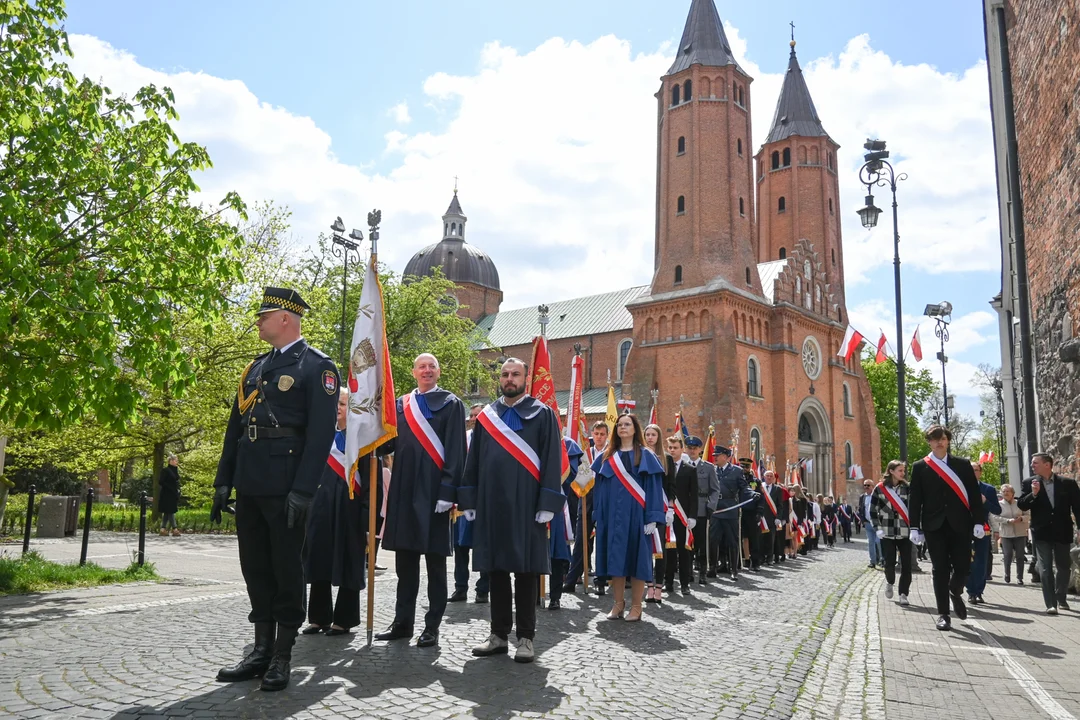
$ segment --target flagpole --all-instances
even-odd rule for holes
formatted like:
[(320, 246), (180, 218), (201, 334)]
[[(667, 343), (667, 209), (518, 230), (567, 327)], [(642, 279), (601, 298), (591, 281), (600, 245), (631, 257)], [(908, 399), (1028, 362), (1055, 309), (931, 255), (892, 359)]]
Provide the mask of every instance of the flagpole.
[[(546, 327), (549, 321), (549, 308), (546, 304), (538, 305), (538, 321), (540, 325), (542, 341), (546, 343)], [(539, 597), (538, 601), (541, 608), (545, 607), (546, 591), (546, 576), (540, 573), (539, 580)], [(548, 540), (550, 549), (550, 523), (547, 529)], [(533, 368), (535, 368), (535, 349), (534, 352), (534, 363)], [(569, 418), (569, 407), (568, 409), (568, 420)], [(560, 442), (563, 440), (560, 435)]]
[[(366, 627), (366, 639), (368, 647), (372, 646), (374, 617), (376, 552), (375, 547), (377, 504), (377, 473), (378, 461), (373, 447), (370, 458), (368, 523), (367, 542), (367, 563), (368, 573)], [(381, 221), (381, 211), (375, 210), (368, 214), (369, 236), (372, 246), (370, 261), (373, 271), (377, 273), (377, 243), (379, 236), (379, 225)]]

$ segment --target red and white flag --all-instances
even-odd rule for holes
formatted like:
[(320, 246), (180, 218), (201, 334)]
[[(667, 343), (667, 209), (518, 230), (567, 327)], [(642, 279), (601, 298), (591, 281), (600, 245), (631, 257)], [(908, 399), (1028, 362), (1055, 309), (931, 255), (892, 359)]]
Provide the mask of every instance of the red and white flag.
[(877, 344), (877, 350), (875, 358), (875, 364), (880, 364), (885, 362), (887, 358), (887, 355), (885, 350), (887, 342), (886, 336), (883, 331)]
[(919, 327), (917, 327), (915, 331), (910, 345), (912, 354), (917, 362), (921, 362), (923, 358), (920, 336), (919, 331)]
[(978, 461), (981, 464), (987, 463), (991, 463), (994, 461), (995, 455), (993, 451), (988, 452), (982, 451), (979, 456)]
[(837, 355), (844, 358), (846, 361), (850, 359), (860, 344), (864, 340), (864, 336), (849, 325)]
[(348, 363), (348, 385), (350, 392), (343, 465), (350, 470), (347, 476), (355, 480), (350, 485), (350, 499), (353, 495), (358, 459), (397, 436), (396, 398), (386, 337), (385, 310), (381, 285), (374, 263), (369, 261), (366, 272), (357, 314), (353, 330)]

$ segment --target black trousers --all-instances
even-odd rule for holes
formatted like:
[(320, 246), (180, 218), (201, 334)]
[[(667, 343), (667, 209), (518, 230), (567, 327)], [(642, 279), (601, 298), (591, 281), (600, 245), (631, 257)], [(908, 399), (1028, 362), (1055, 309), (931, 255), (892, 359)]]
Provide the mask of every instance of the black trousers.
[(535, 638), (536, 610), (538, 591), (538, 573), (514, 573), (514, 586), (512, 591), (510, 573), (501, 571), (489, 571), (490, 594), (491, 632), (504, 640), (508, 638), (514, 623), (513, 612), (516, 604), (517, 618), (517, 638)]
[(560, 600), (563, 593), (562, 589), (564, 584), (567, 571), (569, 567), (570, 561), (563, 559), (552, 558), (551, 563), (550, 586), (548, 593), (550, 600), (556, 601)]
[(286, 520), (286, 496), (255, 496), (238, 493), (235, 506), (238, 543), (240, 562), (252, 609), (248, 620), (253, 623), (275, 622), (285, 627), (297, 628), (303, 623), (305, 616), (304, 604), (306, 592), (302, 556), (306, 530), (302, 524), (289, 530)]
[(310, 586), (308, 601), (308, 620), (312, 625), (327, 626), (333, 624), (345, 629), (349, 629), (358, 625), (360, 621), (360, 591), (344, 588), (339, 588), (335, 603), (332, 598), (331, 583), (327, 582), (312, 582)]
[[(397, 550), (395, 554), (395, 568), (398, 581), (395, 611), (395, 623), (408, 627), (413, 627), (420, 582), (420, 563), (421, 553), (411, 551)], [(447, 557), (440, 554), (425, 553), (424, 557), (428, 576), (428, 595), (429, 607), (425, 617), (425, 628), (439, 629), (447, 602)]]
[(707, 537), (708, 533), (707, 530), (710, 520), (709, 516), (703, 516), (696, 518), (697, 522), (692, 532), (694, 540), (694, 554), (697, 567), (703, 576), (710, 565), (715, 566), (716, 560), (716, 556), (709, 551)]
[(754, 568), (759, 567), (763, 561), (764, 557), (762, 550), (763, 534), (759, 526), (756, 521), (752, 526), (747, 525), (744, 529), (744, 537), (748, 540), (750, 560)]
[(972, 537), (970, 528), (964, 532), (956, 532), (947, 523), (937, 530), (924, 532), (933, 570), (933, 583), (938, 613), (940, 615), (950, 615), (950, 595), (961, 595), (970, 569), (972, 550)]
[(664, 583), (669, 588), (673, 588), (676, 569), (678, 570), (680, 585), (684, 591), (689, 588), (693, 578), (693, 562), (692, 551), (680, 547), (670, 548), (665, 551), (665, 568)]
[(787, 539), (784, 525), (780, 529), (776, 529), (775, 525), (770, 533), (772, 546), (771, 547), (771, 554), (773, 562), (778, 562), (786, 557), (787, 547)]
[(912, 546), (910, 540), (906, 538), (884, 538), (880, 540), (884, 562), (884, 572), (887, 583), (891, 585), (896, 582), (895, 572), (898, 553), (901, 569), (899, 583), (899, 595), (908, 595), (910, 587), (912, 570)]

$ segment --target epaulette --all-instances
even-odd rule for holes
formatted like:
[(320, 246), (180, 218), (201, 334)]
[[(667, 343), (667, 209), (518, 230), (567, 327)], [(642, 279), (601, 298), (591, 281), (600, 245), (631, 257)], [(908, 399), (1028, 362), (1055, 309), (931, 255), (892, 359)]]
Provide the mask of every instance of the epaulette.
[(311, 345), (307, 345), (307, 348), (317, 356), (323, 359), (330, 359), (329, 356), (324, 353), (320, 350)]

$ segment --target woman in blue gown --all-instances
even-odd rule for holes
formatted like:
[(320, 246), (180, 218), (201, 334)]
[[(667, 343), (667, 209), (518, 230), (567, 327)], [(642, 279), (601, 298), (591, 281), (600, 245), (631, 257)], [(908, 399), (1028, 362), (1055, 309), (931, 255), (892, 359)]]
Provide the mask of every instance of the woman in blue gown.
[(625, 609), (624, 589), (626, 576), (631, 578), (631, 606), (627, 621), (640, 621), (645, 584), (652, 580), (653, 558), (651, 534), (657, 525), (665, 522), (662, 486), (665, 470), (657, 456), (645, 446), (642, 428), (636, 416), (625, 414), (618, 418), (613, 439), (602, 456), (596, 459), (592, 467), (596, 477), (593, 512), (596, 519), (596, 575), (610, 577), (615, 601), (609, 619), (620, 619)]

